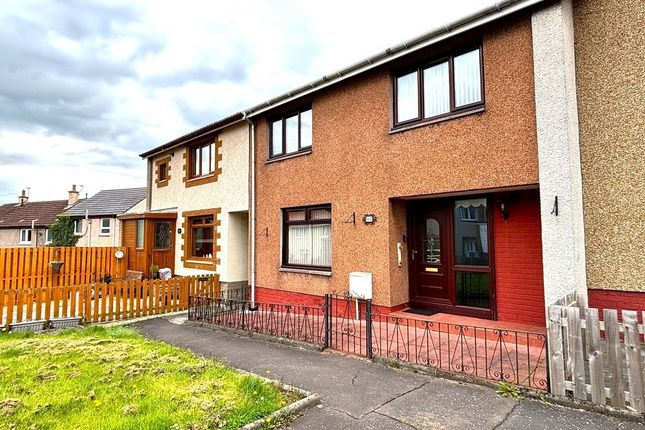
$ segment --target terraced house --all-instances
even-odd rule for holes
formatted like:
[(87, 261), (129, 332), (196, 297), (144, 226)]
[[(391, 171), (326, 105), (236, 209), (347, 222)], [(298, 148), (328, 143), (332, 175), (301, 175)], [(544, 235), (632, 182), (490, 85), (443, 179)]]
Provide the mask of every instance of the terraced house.
[(208, 125), (141, 154), (148, 162), (148, 178), (145, 210), (128, 213), (119, 217), (123, 222), (123, 245), (128, 248), (128, 268), (148, 274), (151, 265), (169, 268), (178, 275), (191, 275), (218, 273), (223, 284), (230, 288), (245, 286), (247, 281), (248, 223), (248, 156), (249, 126), (242, 118), (242, 113)]
[(252, 197), (255, 246), (252, 281), (256, 301), (307, 303), (330, 291), (347, 291), (351, 272), (371, 273), (373, 302), (384, 313), (410, 308), (466, 321), (470, 317), (499, 320), (509, 327), (545, 327), (545, 306), (574, 291), (582, 304), (587, 298), (573, 35), (572, 2), (513, 1), (493, 7), (402, 44), (248, 110), (245, 115), (254, 123)]

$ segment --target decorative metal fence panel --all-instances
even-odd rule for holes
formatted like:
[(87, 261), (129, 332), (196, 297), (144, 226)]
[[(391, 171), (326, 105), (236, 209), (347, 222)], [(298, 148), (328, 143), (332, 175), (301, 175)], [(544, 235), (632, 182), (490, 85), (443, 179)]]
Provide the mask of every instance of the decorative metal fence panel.
[(404, 318), (378, 314), (372, 314), (372, 354), (409, 363), (483, 379), (504, 382), (529, 388), (544, 390), (548, 389), (546, 342), (544, 334), (527, 332)]
[(196, 296), (192, 296), (189, 300), (188, 320), (208, 323), (220, 326), (276, 337), (304, 342), (322, 346), (325, 344), (325, 310), (323, 306), (314, 306), (283, 304), (255, 303), (245, 301)]
[(546, 334), (480, 327), (401, 317), (373, 312), (371, 301), (336, 295), (327, 294), (320, 306), (284, 304), (255, 303), (255, 307), (248, 301), (229, 300), (224, 298), (191, 297), (189, 305), (189, 320), (203, 322), (225, 327), (272, 336), (302, 341), (369, 358), (380, 357), (478, 378), (504, 382), (538, 390), (548, 390)]

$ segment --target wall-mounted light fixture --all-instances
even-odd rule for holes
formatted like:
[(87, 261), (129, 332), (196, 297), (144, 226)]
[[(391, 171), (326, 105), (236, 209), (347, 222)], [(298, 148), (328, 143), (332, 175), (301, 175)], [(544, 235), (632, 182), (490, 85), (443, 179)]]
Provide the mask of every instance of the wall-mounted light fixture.
[(508, 220), (508, 205), (505, 200), (500, 200), (498, 204), (499, 209), (502, 215), (504, 220)]

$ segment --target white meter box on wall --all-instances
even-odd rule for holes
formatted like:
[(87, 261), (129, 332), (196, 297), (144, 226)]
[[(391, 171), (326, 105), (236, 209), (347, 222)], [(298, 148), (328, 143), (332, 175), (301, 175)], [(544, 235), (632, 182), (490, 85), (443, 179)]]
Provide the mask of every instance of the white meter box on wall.
[(372, 300), (372, 273), (366, 272), (351, 272), (349, 276), (349, 293), (351, 297)]

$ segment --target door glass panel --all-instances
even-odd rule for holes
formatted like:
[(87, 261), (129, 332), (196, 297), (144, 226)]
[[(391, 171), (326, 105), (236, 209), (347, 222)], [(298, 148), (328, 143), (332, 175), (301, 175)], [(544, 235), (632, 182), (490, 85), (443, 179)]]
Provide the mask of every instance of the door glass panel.
[(423, 242), (424, 258), (424, 262), (432, 264), (441, 264), (440, 234), (440, 227), (438, 221), (433, 218), (428, 218), (425, 225)]
[(155, 223), (155, 230), (154, 245), (154, 249), (166, 249), (170, 248), (170, 239), (171, 235), (170, 222), (159, 221)]
[(454, 216), (455, 246), (455, 264), (460, 265), (485, 266), (489, 265), (488, 239), (487, 232), (486, 199), (471, 199), (467, 200), (459, 200), (455, 201)]
[(457, 305), (484, 308), (490, 308), (490, 290), (489, 273), (456, 271), (456, 287)]

